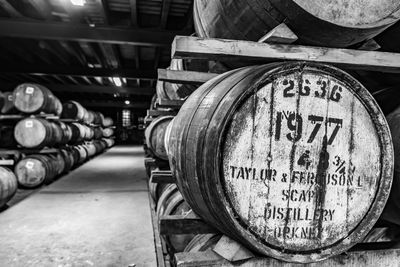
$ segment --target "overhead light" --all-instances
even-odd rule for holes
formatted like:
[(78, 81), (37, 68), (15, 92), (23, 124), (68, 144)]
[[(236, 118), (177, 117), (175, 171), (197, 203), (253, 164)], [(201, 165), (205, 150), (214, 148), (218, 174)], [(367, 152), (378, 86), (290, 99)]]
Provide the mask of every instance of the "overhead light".
[(73, 5), (78, 6), (84, 6), (86, 1), (87, 0), (70, 0)]
[(122, 83), (121, 78), (117, 77), (113, 77), (112, 79), (114, 83), (117, 87), (121, 87), (122, 85)]
[(130, 101), (129, 100), (125, 100), (125, 104), (128, 105), (130, 104)]

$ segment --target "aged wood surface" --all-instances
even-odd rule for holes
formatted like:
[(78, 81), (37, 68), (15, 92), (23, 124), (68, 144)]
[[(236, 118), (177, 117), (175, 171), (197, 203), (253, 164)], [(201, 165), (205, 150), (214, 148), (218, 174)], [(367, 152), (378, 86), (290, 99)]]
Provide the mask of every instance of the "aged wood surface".
[(230, 262), (234, 262), (246, 260), (255, 257), (255, 255), (240, 243), (237, 242), (224, 235), (219, 240), (213, 249), (214, 253), (215, 252), (222, 257)]
[(185, 101), (186, 100), (170, 100), (158, 99), (156, 105), (158, 106), (156, 107), (165, 108), (178, 109), (182, 106)]
[(153, 170), (152, 172), (151, 170), (151, 175), (150, 179), (152, 183), (174, 183), (177, 181), (170, 170)]
[(274, 60), (287, 60), (306, 61), (333, 64), (348, 68), (397, 73), (400, 73), (400, 54), (396, 53), (369, 51), (364, 51), (348, 49), (327, 48), (323, 47), (312, 47), (296, 45), (271, 44), (221, 39), (211, 39), (191, 37), (176, 36), (172, 45), (172, 57), (177, 58), (196, 58), (229, 61), (234, 61), (255, 60), (268, 62)]
[(206, 223), (202, 219), (196, 218), (189, 218), (185, 215), (172, 215), (168, 216), (163, 216), (159, 219), (160, 221), (160, 234), (164, 235), (181, 234), (201, 234), (216, 233), (220, 233), (215, 228)]
[(248, 98), (236, 112), (226, 135), (223, 157), (225, 189), (235, 212), (248, 227), (259, 237), (271, 244), (291, 250), (312, 250), (332, 245), (348, 236), (348, 232), (356, 227), (369, 210), (378, 190), (382, 166), (380, 161), (382, 150), (373, 120), (362, 102), (354, 95), (353, 90), (336, 78), (307, 71), (303, 71), (277, 77), (273, 82), (265, 84), (253, 97)]
[(257, 42), (262, 43), (271, 43), (286, 44), (290, 44), (296, 42), (298, 39), (297, 35), (290, 30), (288, 26), (284, 23), (281, 23), (265, 35)]
[(349, 75), (333, 67), (307, 63), (275, 64), (243, 68), (226, 73), (208, 82), (196, 91), (183, 105), (171, 132), (171, 147), (170, 162), (180, 190), (196, 213), (223, 233), (259, 253), (286, 261), (307, 263), (322, 260), (345, 251), (363, 240), (380, 216), (389, 194), (393, 172), (393, 150), (390, 133), (385, 119), (376, 103), (366, 89)]
[(231, 263), (220, 256), (211, 250), (200, 252), (179, 253), (175, 255), (175, 258), (177, 263), (177, 267), (232, 267), (261, 267), (265, 266), (276, 267), (289, 267), (296, 266), (319, 267), (335, 267), (339, 266), (354, 267), (374, 267), (378, 266), (383, 267), (400, 267), (400, 249), (388, 249), (386, 250), (358, 251), (349, 252), (317, 263), (305, 264), (296, 264), (279, 261), (272, 258), (256, 258), (246, 261), (238, 263)]
[(215, 77), (219, 75), (218, 74), (212, 73), (193, 71), (182, 71), (163, 69), (158, 69), (158, 80), (174, 83), (187, 84), (202, 84)]
[(194, 0), (194, 22), (197, 35), (201, 37), (221, 38), (243, 40), (257, 41), (267, 32), (282, 23), (286, 23), (289, 27), (299, 38), (299, 43), (321, 45), (328, 47), (346, 47), (372, 38), (397, 21), (400, 17), (399, 4), (397, 0), (361, 0), (357, 1), (339, 0), (288, 0), (284, 1), (278, 0), (248, 1), (224, 0)]
[(162, 110), (147, 110), (147, 116), (153, 117), (164, 116), (173, 116), (177, 114), (177, 112), (176, 111)]

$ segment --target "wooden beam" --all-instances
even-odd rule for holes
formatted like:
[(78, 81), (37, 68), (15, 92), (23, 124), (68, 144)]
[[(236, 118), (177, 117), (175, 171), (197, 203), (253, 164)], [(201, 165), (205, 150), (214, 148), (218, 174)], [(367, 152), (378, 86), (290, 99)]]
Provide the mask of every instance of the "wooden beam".
[[(232, 266), (239, 267), (264, 266), (275, 267), (290, 267), (295, 265), (293, 263), (280, 261), (270, 257), (261, 257), (253, 258), (243, 262), (231, 263), (210, 249), (203, 252), (184, 252), (175, 254), (176, 266), (179, 267), (197, 267), (195, 266), (219, 267), (223, 266), (228, 267)], [(341, 266), (398, 266), (400, 255), (400, 249), (388, 249), (384, 250), (354, 251), (341, 254), (320, 262), (306, 265), (310, 267), (331, 267), (340, 265)]]
[(170, 111), (166, 110), (168, 111), (162, 110), (147, 110), (147, 116), (151, 117), (166, 116), (176, 116), (177, 112), (178, 111)]
[[(118, 94), (135, 95), (152, 96), (155, 92), (155, 88), (146, 88), (124, 87), (109, 86), (95, 85), (84, 85), (68, 84), (46, 83), (41, 83), (42, 85), (55, 92), (72, 92), (95, 93), (108, 94), (112, 95), (117, 93)], [(21, 82), (11, 82), (11, 78), (9, 83), (1, 83), (1, 88), (6, 91), (8, 90), (12, 90)], [(55, 75), (51, 77), (56, 77)]]
[(184, 104), (185, 100), (177, 100), (161, 99), (157, 99), (157, 104), (156, 102), (157, 107), (163, 108), (180, 109), (183, 104)]
[(167, 24), (169, 13), (169, 12), (172, 0), (163, 0), (162, 10), (160, 22), (160, 28), (164, 29), (164, 27), (165, 29)]
[(148, 79), (150, 80), (158, 78), (155, 70), (123, 69), (114, 69), (96, 68), (80, 67), (58, 66), (46, 66), (24, 65), (12, 66), (5, 64), (2, 65), (0, 65), (0, 73), (21, 73), (33, 75), (49, 75), (72, 76), (78, 76), (101, 77), (109, 77), (118, 76), (122, 78), (139, 79)]
[(131, 9), (131, 26), (134, 28), (138, 28), (138, 22), (137, 5), (137, 0), (129, 0)]
[(179, 34), (189, 34), (189, 33), (169, 31), (152, 30), (109, 27), (92, 27), (84, 25), (76, 25), (72, 26), (66, 23), (23, 21), (12, 21), (2, 19), (0, 22), (0, 36), (7, 37), (29, 38), (36, 39), (68, 40), (75, 41), (97, 42), (115, 44), (137, 45), (150, 46), (162, 46), (169, 47), (175, 36)]
[(215, 228), (209, 225), (199, 218), (187, 218), (183, 215), (172, 215), (168, 216), (161, 216), (159, 220), (160, 222), (160, 235), (169, 235), (190, 234), (199, 234), (220, 233)]
[(295, 45), (270, 44), (245, 41), (218, 39), (210, 39), (191, 37), (177, 36), (172, 45), (172, 58), (189, 58), (230, 61), (247, 61), (268, 62), (280, 60), (307, 61), (321, 63), (326, 63), (354, 69), (362, 69), (376, 71), (396, 73), (400, 73), (400, 54), (394, 53), (370, 51), (363, 51), (348, 49), (344, 49), (317, 47), (311, 47)]
[(175, 178), (170, 170), (157, 170), (159, 169), (151, 171), (151, 174), (150, 179), (152, 183), (176, 183), (176, 179)]
[(179, 71), (164, 69), (158, 69), (158, 80), (172, 83), (189, 84), (202, 84), (219, 75), (220, 74), (210, 73), (201, 72), (189, 71)]
[(122, 108), (141, 109), (146, 109), (149, 105), (151, 103), (144, 102), (132, 103), (128, 105), (127, 106), (124, 102), (114, 101), (113, 102), (107, 101), (84, 101), (80, 100), (79, 102), (85, 107), (97, 107), (116, 108)]

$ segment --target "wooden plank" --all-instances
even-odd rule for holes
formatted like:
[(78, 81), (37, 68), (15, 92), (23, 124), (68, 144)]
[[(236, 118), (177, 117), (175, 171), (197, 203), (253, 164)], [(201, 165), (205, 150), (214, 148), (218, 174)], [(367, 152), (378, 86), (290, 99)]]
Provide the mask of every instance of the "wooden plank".
[(160, 267), (165, 267), (162, 245), (161, 240), (159, 229), (158, 219), (155, 210), (156, 212), (156, 204), (150, 194), (149, 193), (149, 198), (151, 215), (153, 227), (155, 248), (157, 260), (157, 266)]
[(14, 160), (10, 159), (0, 159), (0, 166), (13, 166), (14, 164)]
[(174, 37), (179, 34), (190, 34), (190, 32), (158, 30), (135, 29), (131, 28), (103, 27), (90, 27), (89, 25), (77, 24), (72, 27), (69, 23), (47, 22), (25, 21), (7, 20), (3, 18), (0, 22), (0, 36), (9, 37), (40, 39), (65, 40), (88, 42), (94, 42), (131, 45), (158, 46), (169, 47)]
[(172, 111), (156, 110), (147, 110), (147, 116), (155, 117), (160, 116), (170, 116), (170, 115), (174, 116), (178, 113), (176, 111)]
[(163, 170), (152, 170), (151, 173), (150, 179), (152, 183), (176, 183), (176, 180), (172, 173), (172, 171), (168, 170), (167, 171)]
[[(364, 251), (357, 251), (345, 253), (331, 258), (324, 261), (305, 265), (300, 265), (298, 266), (317, 267), (334, 267), (338, 266), (355, 267), (363, 266), (368, 267), (384, 266), (389, 267), (400, 266), (400, 249), (388, 249), (386, 250)], [(261, 266), (278, 267), (292, 267), (293, 263), (280, 261), (272, 258), (254, 258), (243, 262), (231, 263), (223, 258), (213, 251), (209, 250), (204, 252), (199, 252), (179, 253), (175, 254), (176, 263), (177, 267), (196, 267), (201, 266), (206, 267), (234, 267), (257, 267)]]
[(162, 10), (160, 22), (160, 28), (166, 28), (167, 23), (168, 19), (169, 12), (172, 0), (163, 0)]
[(353, 69), (360, 69), (396, 73), (400, 73), (400, 54), (394, 53), (371, 51), (363, 51), (348, 49), (343, 49), (294, 45), (257, 43), (255, 42), (220, 39), (212, 39), (192, 37), (176, 36), (172, 46), (172, 58), (184, 58), (232, 61), (247, 61), (268, 62), (280, 60), (286, 60), (305, 61), (332, 64)]
[(161, 216), (160, 221), (160, 234), (165, 235), (169, 235), (192, 234), (201, 234), (216, 233), (220, 232), (214, 228), (206, 223), (201, 219), (197, 218), (187, 218), (183, 215), (170, 215), (168, 216)]
[(284, 23), (281, 23), (269, 32), (258, 41), (260, 43), (272, 43), (285, 44), (289, 44), (293, 43), (298, 40), (298, 38), (296, 34), (292, 32), (288, 26)]
[(221, 256), (225, 259), (231, 262), (234, 262), (241, 261), (255, 257), (255, 255), (240, 243), (224, 235), (219, 239), (219, 240), (213, 249), (214, 252)]
[(202, 84), (219, 75), (220, 74), (191, 71), (180, 71), (164, 69), (158, 69), (158, 80), (172, 83), (187, 84)]
[(184, 104), (185, 100), (172, 100), (158, 99), (156, 105), (157, 103), (157, 107), (164, 108), (172, 108), (174, 109), (179, 108)]

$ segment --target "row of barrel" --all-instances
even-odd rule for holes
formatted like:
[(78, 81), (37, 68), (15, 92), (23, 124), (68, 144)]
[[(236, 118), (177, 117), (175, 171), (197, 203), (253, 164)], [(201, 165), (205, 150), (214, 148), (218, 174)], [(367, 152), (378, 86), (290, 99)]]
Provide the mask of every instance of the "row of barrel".
[[(82, 141), (98, 140), (102, 138), (109, 138), (115, 134), (113, 128), (103, 128), (99, 126), (93, 126), (76, 122), (65, 122), (58, 120), (49, 120), (44, 118), (30, 117), (21, 120), (16, 124), (13, 130), (15, 141), (21, 146), (25, 148), (36, 148), (51, 147), (67, 145), (74, 145), (84, 142)], [(8, 126), (6, 129), (11, 130)]]
[(27, 83), (19, 84), (12, 92), (2, 92), (0, 95), (0, 110), (2, 114), (14, 114), (18, 113), (27, 114), (38, 114), (42, 113), (55, 115), (63, 119), (73, 120), (88, 125), (94, 125), (104, 127), (106, 128), (112, 126), (114, 123), (112, 119), (108, 117), (104, 117), (103, 113), (88, 110), (82, 106), (78, 101), (68, 101), (62, 104), (60, 100), (47, 88), (39, 84)]
[(31, 189), (36, 188), (44, 184), (48, 184), (56, 180), (61, 175), (68, 173), (73, 168), (80, 165), (114, 145), (114, 139), (108, 139), (104, 138), (92, 142), (80, 145), (62, 148), (55, 152), (43, 154), (30, 154), (25, 156), (16, 163), (14, 168), (14, 172), (5, 167), (0, 167), (0, 208), (4, 206), (16, 193), (18, 187), (26, 189)]
[[(176, 116), (155, 117), (145, 130), (146, 145), (153, 157), (167, 161), (176, 180), (176, 190), (186, 202), (183, 213), (189, 208), (213, 227), (257, 253), (285, 261), (302, 263), (319, 261), (346, 251), (363, 240), (379, 219), (400, 226), (400, 178), (399, 174), (400, 150), (400, 108), (385, 116), (374, 98), (360, 82), (344, 71), (328, 65), (300, 62), (292, 62), (246, 67), (224, 73), (209, 81), (196, 90), (188, 97)], [(152, 194), (161, 199), (164, 189), (156, 189)]]

